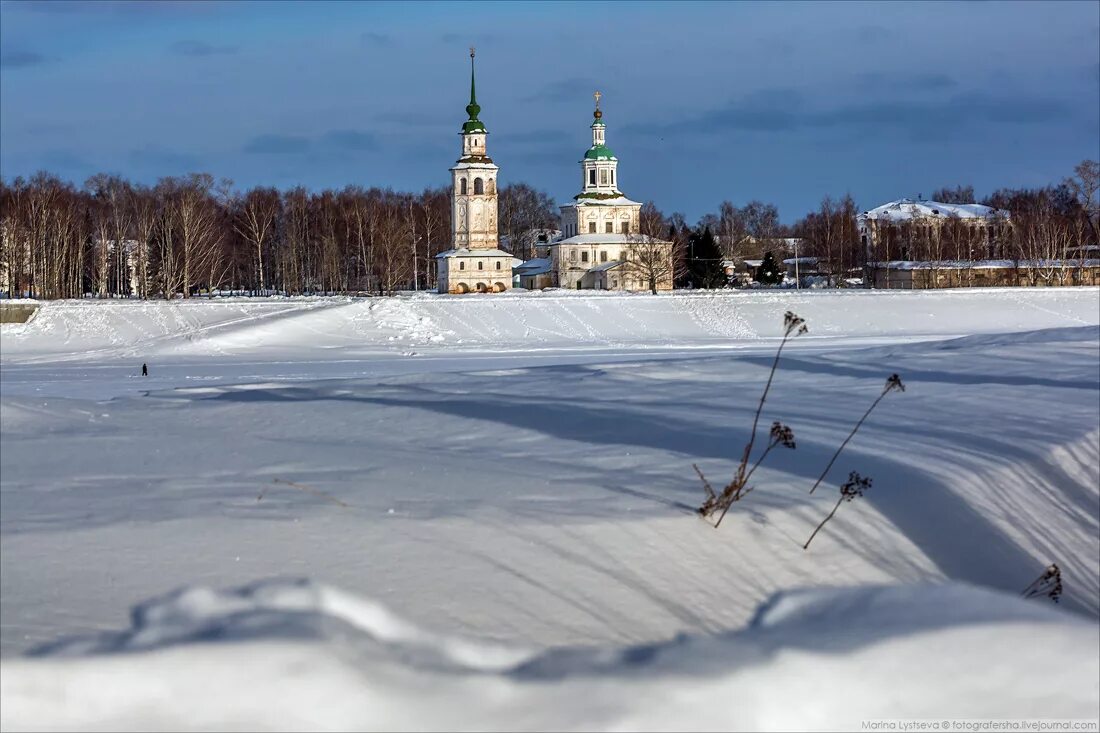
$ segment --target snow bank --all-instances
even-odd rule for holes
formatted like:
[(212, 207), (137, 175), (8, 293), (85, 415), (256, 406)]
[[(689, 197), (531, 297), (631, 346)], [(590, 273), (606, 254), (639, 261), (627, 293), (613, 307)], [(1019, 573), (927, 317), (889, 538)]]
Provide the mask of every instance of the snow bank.
[(45, 303), (28, 327), (2, 331), (4, 363), (198, 357), (278, 354), (279, 358), (346, 359), (384, 351), (403, 353), (443, 347), (479, 351), (525, 351), (553, 349), (700, 347), (721, 346), (775, 336), (775, 324), (787, 308), (795, 310), (812, 324), (811, 337), (922, 337), (1026, 330), (1100, 323), (1100, 290), (1094, 288), (1024, 289), (929, 291), (780, 291), (762, 292), (710, 291), (656, 296), (564, 291), (514, 292), (497, 295), (442, 296), (426, 294), (390, 298), (228, 299), (223, 301), (161, 302), (110, 301)]
[(1095, 652), (1100, 639), (1096, 625), (1064, 614), (1051, 606), (962, 585), (890, 587), (786, 592), (767, 602), (747, 628), (717, 636), (684, 636), (656, 644), (619, 648), (511, 650), (422, 631), (375, 604), (306, 582), (268, 582), (233, 591), (185, 590), (137, 608), (130, 630), (61, 645), (36, 657), (2, 662), (0, 723), (4, 729), (144, 730), (148, 729), (503, 730), (707, 730), (860, 729), (860, 721), (888, 718), (1071, 718), (1096, 720), (1100, 667)]

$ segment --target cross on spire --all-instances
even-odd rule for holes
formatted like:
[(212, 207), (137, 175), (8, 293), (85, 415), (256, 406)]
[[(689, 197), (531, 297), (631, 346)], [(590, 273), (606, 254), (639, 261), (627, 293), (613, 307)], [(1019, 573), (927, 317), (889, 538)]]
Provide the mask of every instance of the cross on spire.
[(471, 46), (470, 49), (470, 56), (472, 59), (475, 55), (475, 47)]
[(594, 94), (595, 101), (597, 110), (599, 107), (599, 103), (602, 96), (601, 92), (597, 90)]

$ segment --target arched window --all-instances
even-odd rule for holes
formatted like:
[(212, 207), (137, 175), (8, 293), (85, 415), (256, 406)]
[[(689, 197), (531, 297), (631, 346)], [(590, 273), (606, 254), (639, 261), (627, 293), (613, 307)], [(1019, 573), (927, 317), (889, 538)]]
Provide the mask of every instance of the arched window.
[(459, 266), (460, 271), (465, 269), (465, 262), (460, 261)]
[(502, 269), (502, 266), (500, 260), (496, 261), (496, 269), (498, 270)]
[(465, 178), (460, 179), (460, 194), (467, 194), (467, 182)]
[(483, 268), (483, 264), (480, 260), (479, 262), (478, 260), (477, 267), (478, 270), (482, 270)]
[(474, 179), (474, 194), (479, 195), (484, 194), (484, 184), (483, 179), (479, 177)]

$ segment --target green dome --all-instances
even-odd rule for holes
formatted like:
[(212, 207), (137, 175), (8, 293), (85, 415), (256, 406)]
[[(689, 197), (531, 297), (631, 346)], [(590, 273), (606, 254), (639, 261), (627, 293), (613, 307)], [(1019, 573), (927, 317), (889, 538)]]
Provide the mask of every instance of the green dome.
[(615, 156), (611, 150), (606, 146), (601, 144), (593, 146), (585, 153), (584, 158), (588, 160), (615, 159)]
[(484, 125), (480, 120), (472, 119), (464, 123), (462, 127), (463, 133), (483, 132), (487, 131)]

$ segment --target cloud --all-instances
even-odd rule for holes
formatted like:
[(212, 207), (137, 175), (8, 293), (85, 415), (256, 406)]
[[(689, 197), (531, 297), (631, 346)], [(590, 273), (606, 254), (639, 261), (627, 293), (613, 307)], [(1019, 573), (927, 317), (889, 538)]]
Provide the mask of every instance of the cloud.
[(306, 137), (271, 134), (265, 134), (255, 137), (244, 145), (243, 151), (247, 153), (268, 154), (293, 154), (305, 152), (309, 147), (309, 141)]
[(4, 53), (0, 57), (0, 67), (13, 69), (18, 68), (24, 68), (36, 66), (46, 63), (50, 60), (44, 56), (35, 52), (17, 51)]
[(373, 135), (359, 131), (347, 129), (343, 130), (332, 130), (324, 134), (321, 139), (322, 144), (327, 147), (345, 150), (365, 151), (378, 149), (378, 142)]
[(572, 77), (548, 83), (544, 85), (535, 93), (520, 100), (526, 102), (542, 101), (556, 103), (561, 103), (591, 95), (597, 89), (602, 88), (597, 82), (589, 78), (577, 77)]
[(49, 14), (90, 14), (139, 15), (159, 13), (205, 13), (231, 5), (229, 0), (6, 0), (4, 4), (9, 8)]
[(440, 35), (439, 40), (445, 44), (462, 43), (476, 46), (480, 44), (491, 45), (497, 41), (497, 35), (489, 33), (465, 33), (449, 32)]
[(389, 46), (393, 44), (393, 39), (389, 34), (373, 32), (364, 32), (359, 36), (362, 43), (369, 46)]
[(831, 108), (813, 108), (802, 95), (791, 90), (775, 89), (761, 91), (674, 124), (632, 124), (625, 127), (624, 132), (646, 136), (673, 135), (677, 130), (688, 129), (703, 133), (720, 134), (738, 132), (790, 132), (796, 130), (858, 130), (866, 134), (901, 131), (919, 138), (938, 137), (964, 126), (1011, 124), (1030, 124), (1056, 121), (1073, 112), (1072, 108), (1062, 101), (1023, 94), (1014, 96), (996, 96), (977, 93), (959, 94), (941, 100), (880, 99), (839, 105)]
[(548, 129), (501, 133), (495, 143), (521, 143), (525, 144), (536, 143), (557, 144), (571, 139), (573, 135), (565, 130), (557, 129), (549, 130)]
[(146, 147), (129, 151), (127, 157), (130, 163), (138, 167), (150, 169), (164, 174), (198, 170), (203, 168), (198, 158), (192, 155), (146, 146)]
[(201, 41), (193, 40), (182, 40), (174, 43), (170, 47), (172, 52), (179, 55), (195, 57), (203, 57), (215, 55), (222, 55), (235, 54), (238, 48), (234, 46), (215, 46)]
[(953, 88), (958, 85), (957, 81), (948, 75), (942, 73), (920, 72), (913, 73), (905, 72), (888, 73), (884, 72), (868, 72), (857, 76), (857, 80), (860, 85), (889, 85), (895, 89), (918, 91), (935, 91)]

